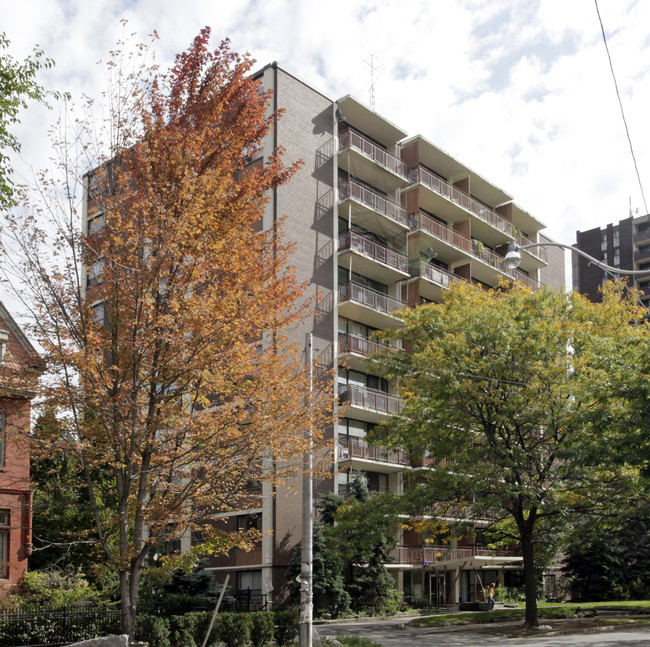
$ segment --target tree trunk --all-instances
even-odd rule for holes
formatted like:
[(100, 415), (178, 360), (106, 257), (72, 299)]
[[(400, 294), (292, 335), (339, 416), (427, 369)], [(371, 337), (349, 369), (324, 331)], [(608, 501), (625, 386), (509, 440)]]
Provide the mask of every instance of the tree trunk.
[(536, 629), (538, 625), (537, 600), (537, 581), (534, 557), (534, 550), (532, 538), (532, 532), (528, 529), (520, 528), (520, 534), (521, 548), (523, 560), (523, 565), (525, 589), (525, 621), (524, 626), (528, 629)]
[(128, 635), (130, 641), (134, 640), (136, 610), (137, 602), (137, 593), (139, 577), (132, 577), (131, 571), (120, 571), (120, 590), (121, 612), (121, 629), (122, 633)]

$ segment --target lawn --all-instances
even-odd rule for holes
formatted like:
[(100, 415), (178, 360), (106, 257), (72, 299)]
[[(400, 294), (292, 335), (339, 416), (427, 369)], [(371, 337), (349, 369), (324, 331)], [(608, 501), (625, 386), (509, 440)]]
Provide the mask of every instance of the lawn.
[[(601, 613), (608, 611), (615, 611), (632, 615), (650, 614), (650, 600), (634, 601), (595, 602), (585, 603), (550, 603), (542, 602), (538, 604), (539, 621), (558, 619), (581, 617), (586, 610), (594, 609)], [(435, 627), (481, 623), (492, 623), (523, 620), (525, 611), (523, 606), (516, 608), (497, 609), (493, 611), (467, 612), (448, 614), (439, 614), (415, 619), (408, 624), (421, 627)]]

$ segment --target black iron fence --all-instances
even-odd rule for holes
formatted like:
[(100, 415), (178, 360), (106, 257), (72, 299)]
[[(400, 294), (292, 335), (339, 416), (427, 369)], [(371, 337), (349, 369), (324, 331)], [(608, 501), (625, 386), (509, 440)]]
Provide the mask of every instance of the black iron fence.
[[(29, 610), (22, 610), (14, 612), (0, 611), (0, 647), (56, 647), (101, 636), (121, 634), (120, 607), (103, 607), (93, 606), (65, 608)], [(148, 614), (166, 617), (198, 611), (213, 611), (217, 599), (204, 599), (172, 604), (156, 603), (146, 603), (138, 605), (138, 614)], [(246, 590), (224, 595), (220, 611), (249, 612), (267, 610), (266, 595), (254, 591)]]
[(24, 611), (12, 613), (0, 612), (0, 647), (30, 646), (35, 647), (55, 647), (96, 637), (120, 633), (120, 608), (101, 608), (94, 607), (90, 608), (75, 608), (45, 609), (37, 611)]

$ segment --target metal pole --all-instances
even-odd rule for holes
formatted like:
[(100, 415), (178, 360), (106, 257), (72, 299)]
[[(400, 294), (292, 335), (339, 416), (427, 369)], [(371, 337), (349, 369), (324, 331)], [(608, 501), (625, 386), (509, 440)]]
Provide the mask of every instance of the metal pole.
[(207, 642), (212, 631), (213, 626), (228, 584), (230, 576), (230, 572), (226, 576), (224, 583), (221, 589), (220, 594), (212, 615), (211, 620), (204, 639), (200, 647), (206, 647)]
[[(313, 461), (313, 430), (310, 422), (306, 431), (308, 442), (308, 447), (303, 459), (303, 470), (302, 525), (301, 560), (300, 593), (300, 630), (299, 641), (300, 647), (312, 647), (312, 640), (313, 636), (312, 623), (313, 590), (312, 586), (313, 534), (313, 479), (312, 475)], [(307, 342), (309, 374), (309, 413), (311, 418), (313, 393), (313, 336), (311, 332), (307, 336)]]

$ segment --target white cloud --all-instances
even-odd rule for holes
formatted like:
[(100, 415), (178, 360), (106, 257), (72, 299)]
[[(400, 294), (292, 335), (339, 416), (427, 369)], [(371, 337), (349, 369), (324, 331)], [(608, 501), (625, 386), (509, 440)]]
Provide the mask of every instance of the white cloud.
[[(94, 0), (23, 0), (19, 3), (3, 2), (3, 26), (17, 56), (25, 56), (36, 42), (57, 62), (56, 68), (43, 72), (40, 80), (49, 87), (97, 96), (103, 85), (103, 69), (96, 65), (125, 33), (136, 32), (143, 39), (156, 28), (161, 38), (156, 47), (160, 64), (168, 65), (204, 25), (211, 25), (214, 45), (229, 36), (236, 51), (249, 51), (261, 66), (274, 60), (334, 99), (349, 93), (369, 102), (371, 54), (375, 67), (376, 110), (411, 134), (420, 133), (515, 196), (516, 201), (548, 225), (550, 234), (563, 242), (573, 243), (576, 229), (587, 229), (627, 217), (629, 200), (644, 211), (594, 6), (593, 0), (330, 0), (227, 0)], [(646, 113), (650, 98), (650, 37), (650, 3), (637, 0), (600, 0), (599, 4), (642, 177), (650, 192), (650, 149)], [(54, 116), (37, 107), (25, 112), (20, 130), (25, 160), (40, 163), (47, 148), (46, 129)], [(125, 29), (119, 22), (122, 17), (129, 21)]]

